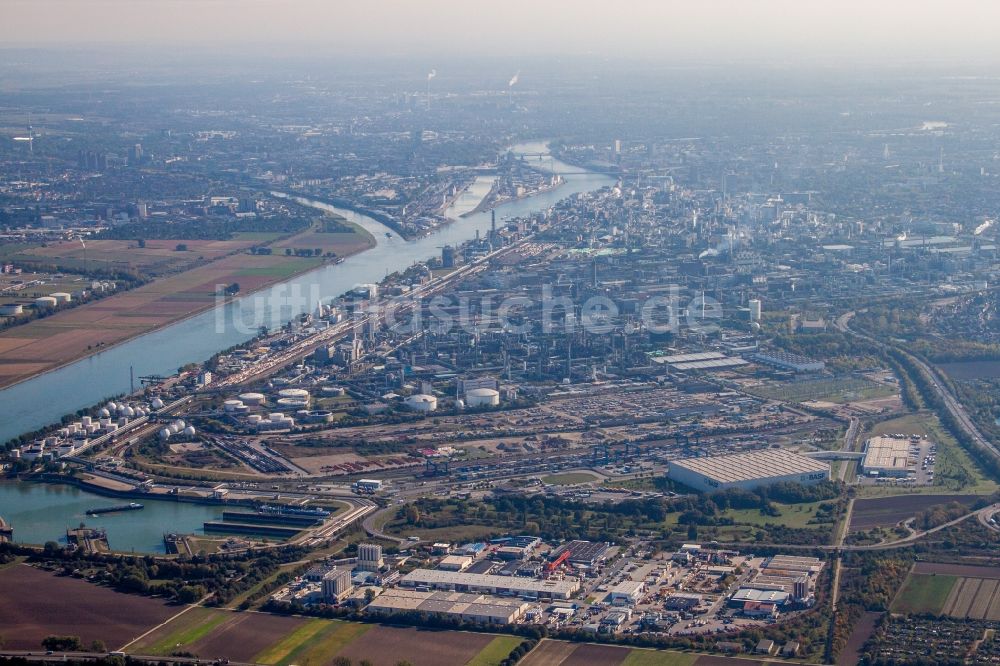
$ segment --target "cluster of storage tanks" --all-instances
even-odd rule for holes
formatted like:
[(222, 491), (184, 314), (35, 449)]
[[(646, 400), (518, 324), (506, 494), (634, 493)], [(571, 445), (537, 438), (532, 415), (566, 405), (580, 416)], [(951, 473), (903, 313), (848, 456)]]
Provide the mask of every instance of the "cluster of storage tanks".
[(35, 309), (42, 310), (52, 309), (59, 305), (63, 305), (72, 301), (72, 295), (66, 292), (54, 292), (47, 296), (42, 296), (34, 299), (34, 305)]
[(248, 422), (253, 426), (259, 430), (281, 430), (290, 429), (295, 426), (295, 419), (280, 412), (274, 413), (270, 413), (266, 419), (262, 415), (256, 414), (248, 416)]
[[(457, 401), (457, 407), (462, 408), (466, 407), (473, 408), (491, 407), (500, 405), (500, 395), (498, 391), (490, 388), (476, 388), (464, 392), (464, 399)], [(438, 401), (435, 396), (424, 393), (417, 393), (404, 399), (405, 408), (415, 412), (424, 413), (435, 411), (438, 407)]]
[[(332, 421), (332, 411), (310, 409), (312, 398), (310, 391), (302, 388), (283, 388), (278, 391), (273, 401), (275, 406), (280, 408), (284, 411), (263, 414), (250, 412), (259, 412), (269, 401), (264, 393), (252, 392), (244, 393), (223, 403), (224, 412), (236, 416), (245, 417), (249, 425), (258, 430), (269, 430), (290, 429), (294, 427), (297, 419), (309, 423), (323, 423)], [(323, 396), (334, 397), (345, 395), (343, 387), (325, 386), (319, 389)]]
[(162, 429), (159, 433), (161, 440), (176, 439), (190, 439), (196, 435), (196, 430), (193, 425), (189, 425), (179, 418)]

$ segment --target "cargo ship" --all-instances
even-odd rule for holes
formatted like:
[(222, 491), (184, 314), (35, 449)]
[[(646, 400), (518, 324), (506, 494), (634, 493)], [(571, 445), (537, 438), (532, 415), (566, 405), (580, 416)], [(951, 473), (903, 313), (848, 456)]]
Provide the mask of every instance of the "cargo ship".
[(144, 505), (136, 502), (132, 502), (128, 504), (90, 509), (86, 511), (86, 515), (98, 515), (108, 513), (127, 511), (140, 510), (144, 508)]

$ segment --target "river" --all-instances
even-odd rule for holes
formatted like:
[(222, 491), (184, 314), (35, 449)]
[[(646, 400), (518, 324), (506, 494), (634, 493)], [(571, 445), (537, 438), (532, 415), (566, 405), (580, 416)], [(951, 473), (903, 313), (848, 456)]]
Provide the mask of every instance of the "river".
[[(61, 416), (95, 404), (109, 396), (126, 393), (130, 385), (129, 367), (133, 366), (136, 377), (148, 375), (169, 375), (185, 364), (204, 361), (217, 352), (249, 340), (255, 331), (250, 322), (287, 322), (300, 313), (315, 310), (315, 299), (306, 300), (301, 306), (286, 308), (272, 317), (269, 303), (279, 301), (291, 293), (317, 295), (327, 300), (342, 294), (360, 284), (378, 282), (390, 273), (408, 268), (415, 262), (438, 255), (441, 246), (459, 244), (490, 228), (491, 212), (485, 211), (458, 219), (425, 237), (407, 242), (371, 217), (318, 202), (303, 200), (314, 207), (340, 214), (373, 234), (378, 245), (336, 264), (326, 265), (259, 292), (238, 298), (195, 316), (141, 336), (94, 355), (0, 391), (0, 442), (57, 421)], [(565, 183), (553, 190), (496, 207), (497, 222), (548, 209), (561, 200), (576, 193), (596, 190), (613, 183), (614, 179), (603, 174), (581, 173), (581, 169), (547, 157), (537, 165), (564, 174)], [(460, 196), (446, 214), (453, 218), (475, 207), (475, 194), (488, 187), (488, 179), (479, 178), (466, 195)], [(547, 151), (544, 142), (533, 142), (515, 145), (514, 153), (535, 153)]]

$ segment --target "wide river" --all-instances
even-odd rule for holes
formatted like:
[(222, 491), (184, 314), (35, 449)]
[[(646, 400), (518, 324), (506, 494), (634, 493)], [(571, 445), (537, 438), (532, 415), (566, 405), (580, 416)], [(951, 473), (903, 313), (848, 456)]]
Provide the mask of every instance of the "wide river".
[[(423, 238), (408, 242), (371, 217), (316, 202), (305, 202), (316, 207), (339, 214), (365, 228), (377, 239), (377, 246), (334, 265), (324, 266), (259, 292), (239, 298), (195, 316), (141, 336), (107, 350), (0, 391), (0, 442), (56, 421), (64, 415), (95, 404), (107, 397), (128, 392), (130, 385), (129, 367), (134, 367), (135, 376), (174, 374), (184, 364), (204, 361), (215, 353), (251, 339), (256, 329), (246, 322), (283, 323), (304, 312), (315, 310), (316, 296), (329, 301), (360, 284), (378, 282), (390, 273), (406, 269), (414, 263), (438, 255), (442, 246), (459, 244), (490, 228), (491, 216), (489, 210), (460, 219)], [(554, 190), (496, 207), (498, 225), (503, 219), (528, 215), (544, 210), (572, 194), (596, 190), (613, 183), (614, 179), (603, 174), (581, 173), (581, 169), (547, 157), (537, 162), (540, 167), (564, 174), (565, 183)], [(479, 178), (466, 194), (460, 197), (448, 212), (453, 218), (475, 207), (491, 186), (489, 178)], [(514, 145), (514, 153), (539, 153), (548, 151), (543, 142)], [(283, 307), (272, 317), (271, 303), (288, 301), (288, 294), (302, 294), (301, 304)], [(4, 498), (0, 494), (0, 515), (4, 514)]]

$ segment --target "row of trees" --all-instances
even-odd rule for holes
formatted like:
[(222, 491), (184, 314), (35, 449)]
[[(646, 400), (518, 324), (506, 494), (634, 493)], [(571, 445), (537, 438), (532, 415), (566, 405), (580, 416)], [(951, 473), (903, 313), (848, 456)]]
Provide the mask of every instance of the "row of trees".
[(173, 559), (88, 553), (64, 548), (55, 542), (48, 542), (42, 551), (12, 543), (0, 543), (0, 556), (27, 555), (29, 560), (70, 575), (78, 571), (91, 571), (96, 581), (127, 593), (163, 597), (183, 603), (193, 603), (211, 593), (210, 605), (222, 605), (272, 575), (281, 565), (298, 560), (307, 554), (307, 549), (295, 546), (288, 546), (235, 556), (215, 555)]

